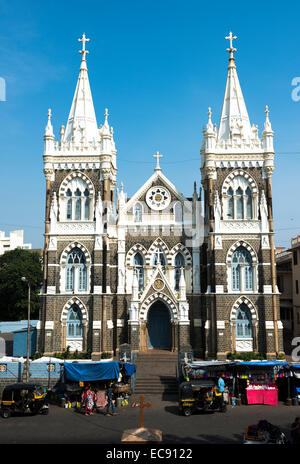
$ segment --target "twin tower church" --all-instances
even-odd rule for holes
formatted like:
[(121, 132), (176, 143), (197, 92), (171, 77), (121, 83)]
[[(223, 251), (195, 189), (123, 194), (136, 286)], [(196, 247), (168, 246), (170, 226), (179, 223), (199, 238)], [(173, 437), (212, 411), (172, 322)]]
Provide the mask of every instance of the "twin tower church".
[(130, 199), (122, 185), (117, 189), (117, 152), (106, 109), (102, 125), (97, 124), (88, 75), (86, 42), (90, 41), (83, 34), (79, 76), (66, 126), (61, 127), (58, 141), (53, 132), (50, 109), (44, 136), (44, 171), (46, 183), (44, 266), (44, 281), (38, 330), (38, 350), (48, 356), (65, 350), (90, 352), (93, 360), (100, 359), (102, 352), (109, 352), (117, 356), (121, 344), (128, 343), (134, 352), (161, 349), (175, 351), (193, 349), (196, 356), (225, 359), (228, 352), (253, 352), (263, 354), (270, 359), (283, 351), (282, 324), (279, 318), (279, 295), (276, 283), (272, 205), (272, 175), (274, 168), (273, 132), (266, 106), (264, 126), (260, 137), (257, 125), (251, 125), (237, 74), (232, 41), (237, 38), (230, 33), (227, 78), (219, 126), (212, 122), (210, 108), (207, 123), (204, 127), (199, 166), (201, 174), (201, 189), (191, 182), (191, 195), (185, 198), (163, 172), (160, 153), (156, 153), (151, 176)]

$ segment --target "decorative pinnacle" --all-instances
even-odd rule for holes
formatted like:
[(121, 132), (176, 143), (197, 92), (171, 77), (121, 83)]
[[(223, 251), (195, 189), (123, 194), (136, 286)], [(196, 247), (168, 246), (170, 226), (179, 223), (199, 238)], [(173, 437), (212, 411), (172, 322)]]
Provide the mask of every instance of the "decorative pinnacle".
[(266, 119), (269, 119), (269, 112), (268, 105), (266, 105), (265, 108)]
[(48, 109), (48, 117), (47, 124), (45, 130), (45, 136), (49, 136), (54, 137), (52, 124), (51, 121), (51, 115), (52, 117), (51, 109)]
[(78, 41), (81, 42), (82, 42), (82, 50), (79, 50), (79, 53), (82, 54), (82, 61), (86, 61), (86, 54), (90, 53), (85, 49), (85, 45), (87, 41), (88, 43), (90, 40), (88, 37), (87, 39), (85, 33), (83, 33), (82, 38), (79, 38)]
[(231, 33), (230, 31), (229, 36), (225, 37), (226, 40), (229, 40), (230, 47), (226, 49), (230, 54), (230, 59), (234, 59), (233, 53), (237, 51), (236, 48), (233, 47), (233, 40), (237, 39), (237, 36), (233, 36), (232, 31)]
[(161, 169), (159, 163), (159, 159), (163, 157), (163, 155), (158, 152), (155, 152), (157, 153), (152, 156), (155, 158), (156, 158), (157, 162), (156, 166), (155, 171), (161, 171)]
[(104, 113), (105, 118), (105, 122), (107, 122), (108, 118), (109, 115), (108, 110), (109, 109), (105, 108), (105, 115)]

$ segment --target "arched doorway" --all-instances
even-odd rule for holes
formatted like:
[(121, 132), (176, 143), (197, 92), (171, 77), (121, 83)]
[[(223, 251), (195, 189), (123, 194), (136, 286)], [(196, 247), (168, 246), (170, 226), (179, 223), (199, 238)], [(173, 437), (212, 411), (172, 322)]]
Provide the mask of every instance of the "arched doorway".
[(162, 349), (171, 350), (171, 332), (170, 317), (168, 309), (163, 302), (157, 301), (150, 308), (148, 312), (148, 349)]

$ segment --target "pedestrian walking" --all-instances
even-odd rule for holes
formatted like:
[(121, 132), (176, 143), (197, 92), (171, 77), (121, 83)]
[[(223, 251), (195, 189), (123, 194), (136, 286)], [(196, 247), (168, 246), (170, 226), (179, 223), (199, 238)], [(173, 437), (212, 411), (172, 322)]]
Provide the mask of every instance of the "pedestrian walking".
[[(112, 383), (110, 383), (107, 388), (106, 397), (107, 395), (107, 402), (106, 411), (105, 415), (108, 416), (112, 415), (116, 415), (115, 410), (115, 406), (113, 400), (113, 396)], [(109, 413), (110, 407), (112, 411), (112, 414)]]
[(97, 408), (98, 406), (97, 407), (98, 396), (97, 391), (95, 388), (93, 395), (93, 410), (96, 410), (97, 412)]

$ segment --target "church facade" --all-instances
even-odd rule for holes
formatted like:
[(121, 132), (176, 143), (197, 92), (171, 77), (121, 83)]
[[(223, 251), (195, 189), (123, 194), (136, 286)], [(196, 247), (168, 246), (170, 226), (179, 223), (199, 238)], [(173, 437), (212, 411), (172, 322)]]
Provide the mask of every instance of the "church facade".
[(46, 182), (44, 280), (38, 334), (38, 350), (49, 356), (66, 350), (90, 352), (93, 359), (99, 359), (104, 351), (117, 355), (121, 344), (128, 343), (133, 351), (160, 349), (175, 351), (192, 348), (197, 356), (224, 359), (228, 352), (257, 352), (272, 358), (283, 351), (282, 326), (279, 316), (279, 296), (276, 284), (271, 180), (274, 167), (273, 133), (267, 107), (264, 127), (260, 138), (257, 126), (251, 125), (237, 75), (233, 44), (234, 36), (230, 33), (229, 61), (227, 79), (219, 127), (213, 124), (210, 108), (201, 146), (200, 190), (195, 182), (188, 197), (184, 197), (162, 171), (161, 153), (155, 153), (154, 171), (131, 198), (127, 198), (123, 185), (117, 188), (117, 157), (113, 129), (109, 124), (106, 109), (103, 124), (98, 127), (89, 83), (86, 58), (86, 36), (82, 36), (81, 64), (76, 88), (66, 127), (61, 126), (59, 140), (55, 140), (50, 109), (44, 136), (44, 171)]

